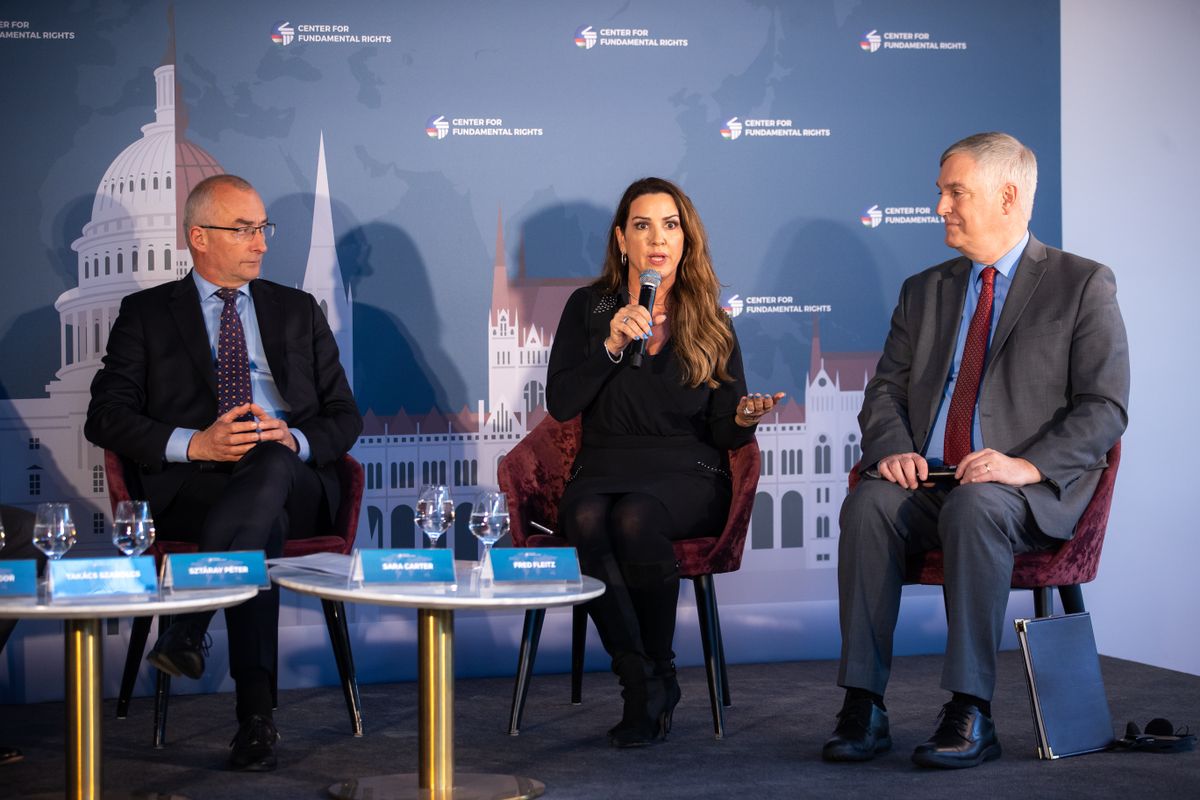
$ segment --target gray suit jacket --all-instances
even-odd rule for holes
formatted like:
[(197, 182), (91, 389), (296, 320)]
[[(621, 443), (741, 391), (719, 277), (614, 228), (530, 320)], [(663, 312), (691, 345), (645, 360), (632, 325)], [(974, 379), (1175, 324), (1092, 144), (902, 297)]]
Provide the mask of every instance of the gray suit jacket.
[[(1107, 452), (1126, 428), (1129, 385), (1128, 347), (1112, 271), (1104, 265), (1046, 246), (1031, 235), (993, 334), (982, 376), (978, 409), (984, 446), (1032, 462), (1047, 480), (1021, 489), (1042, 532), (1060, 539), (1069, 538), (1094, 489)], [(935, 419), (951, 363), (971, 271), (971, 260), (960, 256), (905, 280), (877, 372), (867, 387), (859, 421), (863, 436), (863, 467), (894, 453), (921, 452)]]

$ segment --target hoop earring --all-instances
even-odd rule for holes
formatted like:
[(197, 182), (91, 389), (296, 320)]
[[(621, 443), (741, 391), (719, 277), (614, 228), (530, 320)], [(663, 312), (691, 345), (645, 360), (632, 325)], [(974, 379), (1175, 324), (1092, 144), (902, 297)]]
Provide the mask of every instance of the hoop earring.
[(621, 262), (622, 266), (627, 266), (627, 255), (624, 251), (621, 254)]

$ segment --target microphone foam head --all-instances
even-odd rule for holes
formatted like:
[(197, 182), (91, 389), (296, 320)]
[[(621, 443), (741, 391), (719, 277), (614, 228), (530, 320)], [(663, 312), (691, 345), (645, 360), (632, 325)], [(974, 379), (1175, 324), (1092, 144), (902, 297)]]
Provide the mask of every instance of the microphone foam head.
[(641, 272), (639, 276), (639, 282), (641, 286), (650, 286), (657, 287), (661, 284), (662, 276), (656, 271), (652, 269), (648, 269)]

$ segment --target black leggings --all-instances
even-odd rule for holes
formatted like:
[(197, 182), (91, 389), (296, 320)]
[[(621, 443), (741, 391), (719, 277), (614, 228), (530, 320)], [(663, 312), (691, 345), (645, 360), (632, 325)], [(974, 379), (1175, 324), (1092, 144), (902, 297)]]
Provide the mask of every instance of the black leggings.
[(692, 532), (675, 530), (665, 505), (655, 497), (642, 493), (580, 495), (560, 510), (559, 522), (564, 535), (577, 549), (583, 571), (605, 582), (606, 593), (587, 605), (607, 652), (615, 659), (626, 653), (637, 653), (657, 663), (669, 663), (674, 657), (672, 646), (679, 581), (672, 540)]
[(665, 506), (654, 496), (639, 493), (582, 495), (560, 511), (560, 522), (564, 535), (579, 552), (581, 559), (588, 555), (612, 554), (619, 563), (647, 563), (673, 559), (672, 528)]

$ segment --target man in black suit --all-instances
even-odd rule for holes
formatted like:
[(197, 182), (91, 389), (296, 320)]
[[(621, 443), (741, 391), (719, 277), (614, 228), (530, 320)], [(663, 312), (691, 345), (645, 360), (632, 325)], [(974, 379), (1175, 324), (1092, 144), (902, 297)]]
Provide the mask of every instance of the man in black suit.
[[(1126, 428), (1129, 385), (1128, 348), (1112, 271), (1102, 264), (1042, 244), (1028, 230), (1037, 178), (1035, 154), (1010, 135), (982, 132), (956, 143), (942, 154), (937, 212), (944, 219), (946, 244), (962, 255), (905, 280), (876, 373), (866, 388), (861, 414), (864, 480), (846, 497), (840, 516), (839, 577), (842, 653), (838, 682), (847, 691), (834, 736), (824, 745), (823, 758), (832, 761), (865, 761), (892, 747), (883, 696), (890, 672), (893, 637), (908, 554), (939, 548), (944, 553), (948, 636), (941, 686), (951, 693), (932, 738), (917, 747), (911, 759), (921, 767), (971, 768), (1002, 753), (990, 709), (1015, 553), (1054, 549), (1069, 539), (1098, 482), (1107, 453)], [(931, 466), (952, 469), (954, 479), (929, 482)]]
[[(328, 324), (311, 294), (260, 279), (261, 261), (273, 230), (260, 197), (247, 181), (229, 174), (204, 179), (189, 193), (184, 212), (184, 230), (195, 268), (187, 277), (126, 296), (111, 331), (104, 364), (92, 383), (85, 433), (88, 440), (134, 463), (161, 537), (194, 539), (202, 551), (264, 550), (269, 558), (280, 555), (285, 537), (301, 538), (329, 531), (340, 500), (334, 465), (361, 433), (361, 419)], [(278, 591), (274, 588), (226, 612), (231, 676), (235, 679), (239, 728), (229, 763), (236, 769), (265, 770), (274, 768), (277, 733), (272, 720), (272, 691), (277, 649)], [(170, 675), (201, 676), (210, 613), (181, 616), (162, 634), (146, 659)]]

